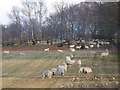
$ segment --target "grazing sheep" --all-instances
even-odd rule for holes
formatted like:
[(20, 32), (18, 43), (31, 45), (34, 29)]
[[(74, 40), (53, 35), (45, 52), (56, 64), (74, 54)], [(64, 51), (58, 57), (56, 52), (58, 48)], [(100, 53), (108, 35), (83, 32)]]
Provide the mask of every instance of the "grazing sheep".
[(109, 50), (106, 49), (106, 51), (101, 53), (101, 57), (107, 57), (109, 54)]
[(63, 50), (59, 50), (58, 48), (58, 52), (63, 52)]
[(89, 49), (89, 46), (85, 45), (85, 49)]
[(85, 43), (85, 40), (81, 40), (82, 43)]
[(70, 48), (71, 51), (74, 52), (75, 52), (75, 49), (74, 48)]
[(49, 51), (49, 48), (45, 49), (43, 50), (45, 51)]
[(63, 70), (67, 71), (67, 67), (68, 67), (66, 63), (64, 61), (62, 65), (61, 66), (65, 69)]
[(60, 65), (59, 64), (57, 71), (58, 69), (58, 75), (60, 76), (64, 76), (64, 67)]
[(80, 50), (81, 46), (76, 46), (76, 49), (79, 50)]
[(70, 45), (70, 48), (74, 48), (76, 46), (74, 45)]
[(56, 68), (52, 68), (51, 70), (52, 74), (52, 76), (54, 76), (56, 71), (58, 70)]
[(66, 56), (66, 60), (70, 60), (72, 59), (68, 56)]
[(106, 45), (109, 45), (111, 43), (109, 42), (102, 42)]
[(75, 63), (75, 60), (67, 60), (66, 58), (65, 62), (67, 65), (71, 65)]
[(92, 43), (90, 46), (89, 44), (90, 48), (91, 48), (95, 47), (94, 46)]
[(80, 67), (79, 69), (79, 73), (84, 73), (85, 74), (93, 72), (92, 71), (92, 69), (88, 67)]
[(11, 52), (9, 51), (3, 51), (3, 54), (9, 54)]
[(21, 52), (20, 51), (20, 55), (24, 55), (23, 56), (26, 54)]
[(53, 77), (52, 76), (52, 72), (49, 70), (45, 71), (42, 73), (42, 78), (48, 77), (49, 78)]
[(97, 44), (97, 48), (100, 48), (100, 46), (101, 45)]

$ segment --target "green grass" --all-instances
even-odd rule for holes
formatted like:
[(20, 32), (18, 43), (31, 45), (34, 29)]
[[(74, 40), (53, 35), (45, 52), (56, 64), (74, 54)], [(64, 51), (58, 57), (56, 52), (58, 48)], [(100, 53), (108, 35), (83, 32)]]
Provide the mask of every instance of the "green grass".
[[(40, 76), (41, 73), (45, 70), (51, 69), (53, 67), (58, 68), (56, 67), (60, 64), (65, 60), (65, 56), (70, 55), (70, 52), (66, 51), (62, 53), (56, 51), (52, 52), (53, 51), (48, 52), (38, 51), (33, 51), (25, 52), (24, 51), (25, 55), (19, 55), (19, 52), (12, 51), (14, 52), (9, 52), (11, 53), (7, 55), (3, 55), (3, 76), (12, 76), (23, 77), (27, 77), (31, 76), (33, 77)], [(92, 68), (93, 70), (93, 74), (98, 75), (104, 74), (105, 75), (116, 74), (117, 76), (118, 72), (118, 68), (117, 55), (111, 55), (107, 58), (103, 58), (99, 57), (94, 59), (90, 57), (90, 52), (85, 50), (86, 51), (82, 50), (84, 51), (77, 51), (73, 53), (76, 60), (79, 57), (87, 57), (82, 59), (82, 66), (87, 66)], [(73, 75), (71, 76), (79, 75), (78, 72), (78, 66), (74, 65), (73, 66), (68, 68), (68, 72), (64, 74), (67, 76)], [(96, 64), (98, 65), (95, 65)]]

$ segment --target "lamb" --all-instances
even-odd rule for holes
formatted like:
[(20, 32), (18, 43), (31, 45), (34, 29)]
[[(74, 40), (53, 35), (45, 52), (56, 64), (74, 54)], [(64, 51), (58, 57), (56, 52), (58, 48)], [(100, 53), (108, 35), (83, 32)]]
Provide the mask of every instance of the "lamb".
[(45, 77), (52, 78), (52, 72), (49, 70), (45, 71), (42, 73), (42, 77), (44, 80)]
[(101, 57), (107, 57), (109, 54), (109, 50), (106, 49), (106, 51), (101, 53)]
[(49, 51), (49, 48), (45, 49), (43, 50), (45, 51)]
[(9, 54), (11, 52), (9, 51), (3, 51), (3, 54)]
[(51, 70), (52, 74), (52, 76), (54, 76), (56, 71), (58, 70), (56, 68), (52, 68)]
[(92, 69), (88, 67), (80, 67), (78, 72), (81, 73), (88, 74), (86, 73), (91, 73), (92, 71)]
[(63, 52), (63, 50), (59, 50), (58, 48), (58, 52)]
[(60, 64), (58, 67), (58, 75), (60, 76), (64, 76), (64, 66), (63, 68)]

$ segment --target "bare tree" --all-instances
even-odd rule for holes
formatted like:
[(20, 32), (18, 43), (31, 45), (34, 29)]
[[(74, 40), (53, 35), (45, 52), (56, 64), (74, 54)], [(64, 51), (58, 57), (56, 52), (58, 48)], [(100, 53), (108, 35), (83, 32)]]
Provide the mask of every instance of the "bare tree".
[(21, 45), (21, 19), (20, 12), (21, 14), (20, 9), (20, 8), (16, 6), (14, 6), (11, 12), (11, 13), (8, 14), (9, 18), (13, 21), (12, 22), (16, 24), (18, 30), (19, 36), (19, 40)]

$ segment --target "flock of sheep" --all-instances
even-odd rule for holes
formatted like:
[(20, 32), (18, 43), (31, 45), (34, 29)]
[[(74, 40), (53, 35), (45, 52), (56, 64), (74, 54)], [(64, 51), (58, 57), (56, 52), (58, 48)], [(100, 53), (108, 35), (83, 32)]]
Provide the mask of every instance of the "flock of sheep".
[(68, 67), (69, 67), (74, 64), (77, 65), (78, 65), (79, 68), (78, 73), (82, 73), (86, 74), (87, 73), (91, 73), (92, 71), (93, 70), (89, 67), (81, 67), (81, 63), (82, 65), (80, 57), (78, 60), (74, 60), (74, 56), (71, 54), (70, 56), (66, 56), (66, 58), (64, 62), (62, 62), (64, 63), (60, 65), (59, 64), (57, 68), (52, 68), (49, 70), (44, 71), (42, 74), (42, 78), (49, 77), (47, 78), (52, 78), (52, 75), (53, 77), (56, 73), (58, 76), (64, 76), (65, 72), (67, 72)]
[[(82, 65), (80, 57), (78, 60), (75, 60), (73, 55), (71, 54), (70, 56), (66, 56), (66, 58), (63, 63), (63, 64), (57, 66), (59, 67), (56, 68), (52, 68), (49, 70), (44, 71), (42, 74), (42, 78), (49, 77), (47, 78), (52, 78), (52, 76), (53, 76), (57, 73), (58, 76), (64, 76), (64, 75), (67, 71), (68, 67), (69, 67), (74, 64), (78, 65), (79, 68), (78, 73), (82, 73), (86, 74), (87, 73), (91, 73), (92, 71), (93, 70), (89, 67), (84, 67), (80, 66)], [(96, 45), (97, 48), (100, 48), (100, 43), (89, 42), (89, 46), (87, 45), (86, 44), (84, 48), (87, 49), (92, 48)], [(70, 45), (69, 47), (71, 51), (71, 52), (75, 52), (77, 48), (78, 49), (80, 50), (82, 46), (81, 45), (77, 46), (73, 45)], [(100, 54), (101, 57), (107, 57), (109, 54), (109, 50), (107, 49), (101, 53)], [(92, 57), (96, 57), (97, 53), (96, 51), (91, 51)], [(3, 54), (8, 54), (11, 52), (9, 51), (3, 51)], [(101, 42), (101, 45), (105, 44), (109, 44), (109, 42), (103, 42), (105, 43)], [(45, 49), (44, 50), (44, 51), (48, 51), (51, 49), (47, 48)], [(26, 55), (24, 53), (20, 52), (20, 55)], [(63, 52), (63, 50), (59, 50), (58, 48), (58, 52)], [(86, 41), (82, 41), (83, 43)]]
[[(82, 73), (86, 74), (87, 73), (91, 73), (92, 71), (93, 70), (89, 67), (81, 67), (82, 63), (81, 64), (81, 59), (79, 58), (78, 60), (74, 60), (74, 56), (71, 54), (70, 56), (66, 56), (66, 58), (64, 62), (62, 62), (64, 63), (60, 65), (59, 64), (57, 68), (52, 68), (49, 70), (44, 71), (42, 74), (42, 78), (48, 77), (49, 78), (50, 78), (56, 74), (56, 72), (58, 76), (64, 76), (65, 72), (67, 72), (68, 67), (74, 64), (78, 65), (79, 67), (78, 73)], [(93, 48), (96, 44), (97, 49), (98, 48), (100, 48), (100, 45), (107, 44), (109, 44), (109, 42), (101, 42), (97, 43), (89, 42), (89, 46), (87, 45), (85, 45), (85, 49)], [(77, 49), (79, 49), (80, 50), (82, 46), (78, 45), (80, 46), (70, 45), (70, 48), (71, 52), (75, 52), (76, 50)], [(109, 54), (109, 50), (107, 49), (99, 54), (101, 55), (99, 56), (103, 57), (107, 57)], [(96, 57), (98, 53), (95, 51), (90, 51), (92, 55), (92, 57)], [(49, 48), (45, 49), (43, 50), (45, 51), (49, 51)], [(63, 52), (63, 50), (59, 50), (58, 48), (58, 52)], [(84, 42), (83, 40), (82, 42)], [(74, 48), (76, 47), (76, 49)]]

